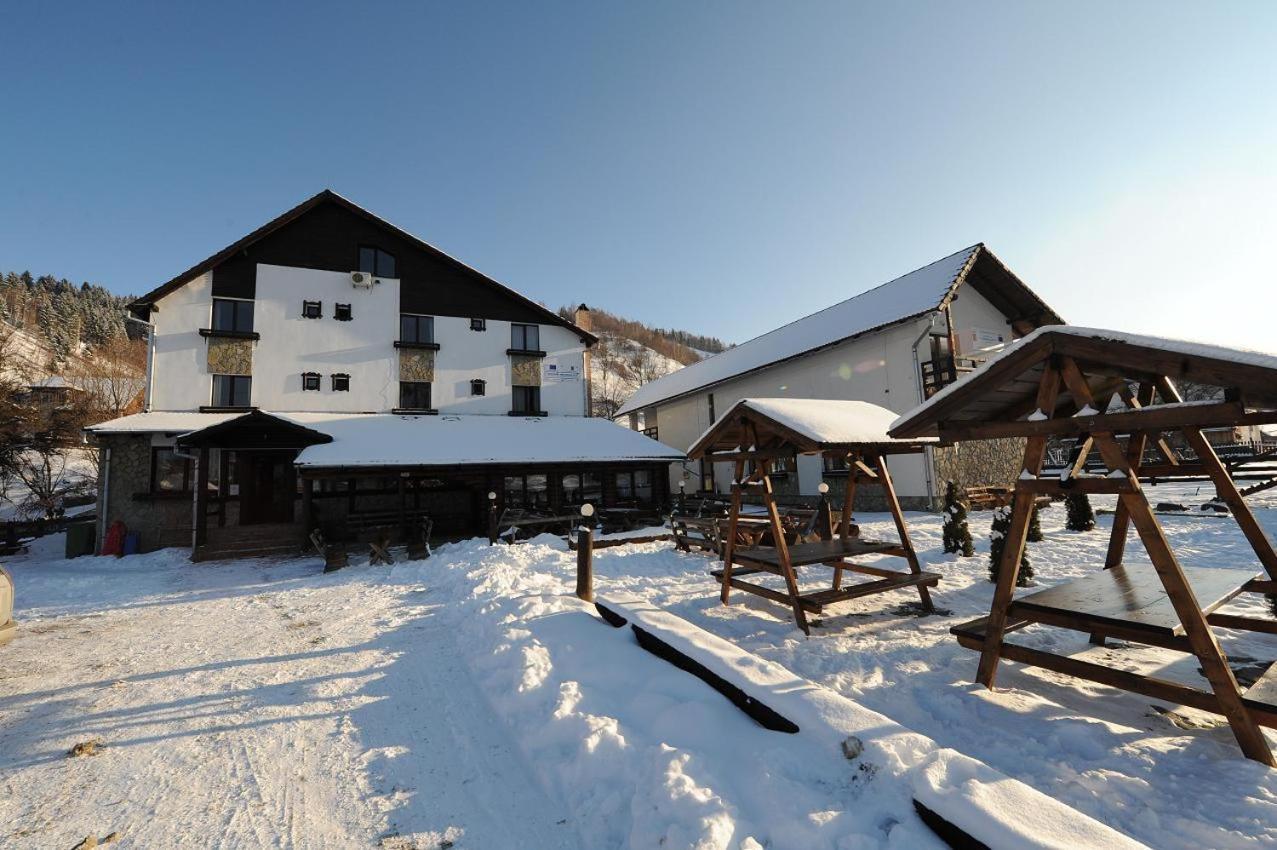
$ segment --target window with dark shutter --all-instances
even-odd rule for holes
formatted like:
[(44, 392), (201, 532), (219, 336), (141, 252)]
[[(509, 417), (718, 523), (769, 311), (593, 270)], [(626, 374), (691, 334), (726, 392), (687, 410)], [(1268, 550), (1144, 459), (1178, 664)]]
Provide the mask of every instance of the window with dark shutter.
[(486, 381), (482, 379), (473, 379), (471, 382), (471, 396), (485, 396), (486, 392)]
[(470, 318), (470, 329), (473, 331), (486, 331), (486, 319), (482, 318)]
[(322, 301), (303, 301), (303, 317), (309, 319), (317, 319), (322, 318)]
[(331, 375), (331, 383), (333, 391), (346, 392), (350, 390), (350, 375), (343, 373), (336, 373)]
[(302, 374), (302, 389), (305, 391), (320, 391), (320, 381), (321, 377), (318, 373), (308, 372)]
[(341, 321), (349, 321), (353, 319), (352, 304), (339, 304), (334, 304), (334, 319)]

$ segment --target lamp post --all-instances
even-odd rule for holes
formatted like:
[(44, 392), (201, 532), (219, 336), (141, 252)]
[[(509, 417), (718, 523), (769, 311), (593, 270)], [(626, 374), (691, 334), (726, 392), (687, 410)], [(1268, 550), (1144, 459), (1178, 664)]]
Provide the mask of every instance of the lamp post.
[(497, 505), (496, 503), (497, 495), (495, 491), (490, 491), (487, 495), (489, 502), (488, 533), (490, 545), (495, 545), (498, 535), (497, 518)]
[(679, 480), (679, 502), (678, 509), (680, 514), (686, 514), (686, 504), (685, 500), (686, 482), (685, 480)]
[(577, 548), (577, 580), (576, 595), (584, 601), (590, 602), (594, 600), (592, 581), (592, 529), (587, 525), (594, 513), (594, 505), (586, 503), (581, 506), (580, 511), (583, 521), (578, 531)]
[(822, 481), (818, 486), (818, 491), (820, 495), (816, 509), (815, 528), (817, 534), (821, 540), (833, 540), (832, 514), (827, 497), (829, 485)]

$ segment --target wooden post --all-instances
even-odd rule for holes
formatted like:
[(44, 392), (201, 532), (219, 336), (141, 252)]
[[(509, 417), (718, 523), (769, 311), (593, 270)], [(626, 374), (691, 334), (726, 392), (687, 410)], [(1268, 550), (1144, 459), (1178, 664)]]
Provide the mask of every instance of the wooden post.
[(576, 595), (583, 600), (589, 602), (594, 602), (592, 575), (592, 518), (594, 514), (594, 506), (586, 502), (581, 508), (582, 523), (578, 531), (577, 544), (577, 578)]
[[(1036, 495), (1017, 484), (1014, 492), (1011, 521), (1003, 553), (977, 674), (977, 682), (990, 689), (994, 687), (999, 656), (1006, 625), (1008, 608), (1012, 601), (1027, 535), (1028, 525)], [(1037, 392), (1037, 409), (1049, 419), (1054, 415), (1060, 384), (1060, 371), (1049, 361), (1044, 368)], [(1035, 435), (1027, 438), (1022, 475), (1039, 476), (1045, 455), (1047, 437)]]
[[(1115, 509), (1109, 545), (1106, 555), (1105, 569), (1121, 565), (1129, 529), (1129, 514), (1124, 502), (1120, 498)], [(1147, 438), (1143, 432), (1130, 434), (1127, 456), (1137, 470), (1140, 465)], [(1133, 409), (1138, 409), (1152, 402), (1154, 389), (1152, 384), (1142, 383), (1137, 396), (1124, 395), (1128, 405)]]
[(729, 604), (730, 586), (742, 494), (744, 471), (744, 460), (739, 458), (734, 462), (734, 477), (731, 490), (731, 500), (727, 536), (723, 551), (724, 564), (720, 600), (723, 605)]
[(401, 474), (397, 480), (398, 510), (398, 523), (400, 531), (401, 539), (407, 542), (409, 538), (409, 531), (407, 523), (406, 498), (406, 478)]
[(195, 504), (195, 527), (194, 542), (196, 547), (204, 545), (207, 541), (207, 502), (209, 449), (203, 446), (198, 453)]
[[(775, 501), (770, 476), (770, 459), (762, 458), (758, 462), (763, 488), (763, 496), (768, 515), (773, 536), (778, 563), (785, 581), (797, 625), (806, 635), (810, 636), (810, 628), (801, 602), (794, 569), (791, 562), (788, 545), (785, 539), (784, 530)], [(758, 445), (757, 435), (754, 433), (754, 445)]]
[(302, 479), (302, 516), (304, 535), (308, 536), (315, 528), (313, 501), (314, 479), (304, 476)]
[(489, 491), (488, 496), (489, 505), (488, 518), (488, 536), (490, 545), (494, 545), (497, 541), (499, 531), (498, 524), (496, 497), (495, 491)]
[(843, 511), (840, 523), (839, 538), (845, 542), (850, 536), (850, 528), (858, 477), (854, 461), (860, 460), (855, 453), (850, 453), (844, 458), (848, 469), (844, 497)]
[[(911, 573), (916, 575), (922, 572), (916, 555), (893, 483), (888, 470), (885, 455), (879, 454), (876, 459), (876, 469), (903, 548)], [(928, 612), (935, 611), (927, 586), (918, 583), (917, 588), (923, 609)]]

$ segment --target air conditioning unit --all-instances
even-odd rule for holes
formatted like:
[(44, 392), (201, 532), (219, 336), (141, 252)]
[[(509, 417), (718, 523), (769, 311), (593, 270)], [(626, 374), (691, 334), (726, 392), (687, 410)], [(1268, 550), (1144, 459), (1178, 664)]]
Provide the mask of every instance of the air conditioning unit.
[(379, 280), (374, 277), (371, 273), (360, 271), (351, 271), (350, 276), (352, 285), (357, 288), (371, 289), (375, 283), (379, 283)]

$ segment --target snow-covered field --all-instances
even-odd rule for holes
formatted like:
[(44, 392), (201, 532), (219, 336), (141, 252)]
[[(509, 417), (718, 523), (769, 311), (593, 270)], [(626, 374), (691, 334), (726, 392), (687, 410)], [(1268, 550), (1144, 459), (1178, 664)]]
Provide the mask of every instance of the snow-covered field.
[[(701, 682), (638, 650), (624, 630), (608, 630), (572, 592), (575, 555), (545, 540), (512, 547), (465, 543), (444, 547), (427, 561), (322, 574), (316, 559), (190, 565), (180, 549), (123, 559), (58, 560), (60, 536), (9, 562), (17, 585), (19, 632), (0, 657), (0, 847), (69, 847), (87, 835), (120, 831), (120, 846), (478, 848), (832, 848), (940, 846), (913, 815), (901, 778), (906, 763), (934, 744), (878, 746), (872, 737), (859, 764), (752, 723)], [(946, 577), (934, 597), (949, 615), (917, 617), (906, 593), (843, 604), (805, 640), (782, 607), (741, 593), (722, 608), (704, 555), (675, 553), (667, 541), (597, 550), (596, 587), (600, 597), (643, 599), (958, 752), (965, 754), (1155, 848), (1277, 846), (1277, 773), (1242, 758), (1228, 730), (1187, 709), (1168, 716), (1148, 699), (1004, 662), (996, 693), (971, 684), (977, 659), (946, 634), (950, 624), (988, 612), (985, 559), (943, 556), (937, 516), (909, 515), (923, 559)], [(1031, 547), (1039, 584), (1046, 585), (1099, 567), (1109, 519), (1090, 535), (1062, 531), (1063, 511), (1057, 506), (1042, 514), (1047, 541)], [(1230, 519), (1168, 517), (1166, 531), (1187, 565), (1253, 569), (1246, 544)], [(1016, 638), (1070, 652), (1108, 653), (1119, 663), (1192, 679), (1192, 665), (1157, 650), (1089, 649), (1084, 636), (1031, 628)], [(1277, 638), (1231, 636), (1224, 643), (1235, 661), (1277, 658)], [(89, 739), (102, 742), (98, 755), (67, 758), (67, 749)], [(868, 535), (891, 533), (887, 516), (861, 516)], [(1270, 533), (1277, 533), (1277, 509), (1257, 512)], [(990, 514), (972, 514), (973, 533), (983, 538)], [(1238, 602), (1234, 608), (1258, 612), (1261, 602)]]

